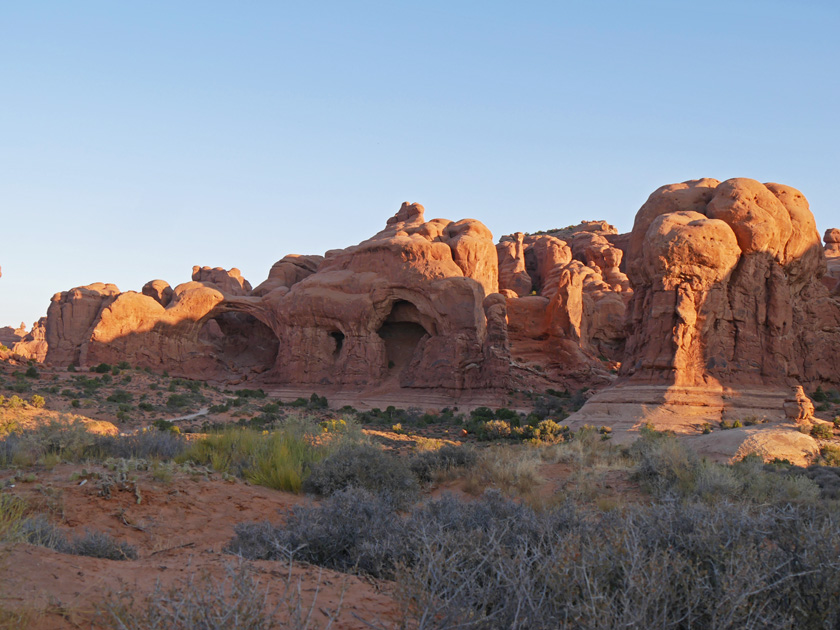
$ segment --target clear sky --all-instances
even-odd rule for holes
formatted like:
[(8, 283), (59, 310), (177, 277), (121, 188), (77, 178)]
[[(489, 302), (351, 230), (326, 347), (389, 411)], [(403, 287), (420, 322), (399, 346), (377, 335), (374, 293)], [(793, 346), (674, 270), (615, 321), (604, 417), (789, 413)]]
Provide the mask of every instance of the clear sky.
[(379, 230), (404, 200), (424, 203), (427, 218), (479, 218), (499, 237), (505, 233), (561, 227), (585, 219), (605, 219), (627, 232), (640, 205), (659, 185), (701, 177), (745, 177), (794, 185), (810, 200), (820, 231), (840, 225), (840, 9), (838, 1), (608, 2), (383, 1), (379, 2), (46, 1), (0, 2), (0, 206), (4, 215), (0, 256), (0, 325), (30, 323), (45, 313), (53, 293), (98, 281), (114, 282), (123, 290), (139, 290), (146, 281), (160, 277), (174, 286), (190, 279), (192, 265), (237, 266), (254, 285), (264, 280), (272, 263), (289, 253), (318, 253), (356, 243)]

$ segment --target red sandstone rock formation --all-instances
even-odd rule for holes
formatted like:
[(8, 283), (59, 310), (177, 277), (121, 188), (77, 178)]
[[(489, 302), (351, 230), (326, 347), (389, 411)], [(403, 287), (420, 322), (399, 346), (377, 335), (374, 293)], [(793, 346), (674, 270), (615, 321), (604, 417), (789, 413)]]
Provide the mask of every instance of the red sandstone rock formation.
[(508, 367), (504, 301), (493, 297), (498, 287), (498, 260), (489, 230), (477, 221), (424, 220), (423, 206), (405, 203), (381, 232), (356, 246), (328, 252), (316, 272), (274, 288), (264, 287), (250, 296), (226, 299), (221, 309), (251, 314), (275, 332), (282, 350), (265, 380), (276, 383), (369, 386), (390, 382), (392, 386), (454, 390), (504, 386)]
[(620, 360), (625, 337), (624, 322), (625, 306), (631, 294), (627, 277), (619, 270), (624, 251), (612, 245), (606, 236), (616, 236), (617, 230), (605, 222), (591, 221), (559, 230), (525, 236), (520, 233), (502, 238), (498, 246), (501, 292), (508, 297), (508, 315), (511, 349), (514, 359), (546, 366), (555, 378), (570, 377), (580, 385), (603, 384), (611, 379), (602, 360)]
[(762, 184), (750, 179), (715, 180), (703, 179), (663, 187), (654, 192), (638, 212), (628, 247), (628, 272), (634, 291), (630, 307), (627, 347), (621, 374), (634, 382), (686, 385), (784, 385), (840, 381), (840, 366), (836, 361), (840, 347), (840, 305), (819, 281), (826, 269), (825, 256), (808, 203), (798, 190), (776, 184)]
[(824, 237), (827, 266), (826, 274), (823, 278), (823, 283), (835, 296), (840, 295), (840, 229), (833, 228), (826, 230)]
[(840, 230), (828, 230), (822, 247), (806, 200), (793, 188), (741, 179), (723, 182), (707, 179), (659, 188), (639, 210), (632, 233), (622, 235), (606, 222), (592, 222), (532, 235), (516, 233), (494, 245), (489, 230), (477, 220), (425, 220), (423, 206), (405, 203), (380, 232), (360, 244), (320, 256), (286, 255), (271, 268), (268, 279), (253, 289), (236, 269), (194, 267), (191, 281), (173, 288), (160, 279), (147, 283), (140, 292), (121, 293), (114, 285), (95, 284), (55, 295), (41, 333), (32, 332), (26, 347), (58, 365), (130, 362), (186, 376), (238, 381), (250, 375), (268, 383), (367, 388), (429, 388), (451, 391), (506, 387), (512, 365), (550, 382), (603, 386), (616, 378), (607, 371), (622, 361), (620, 384), (694, 386), (774, 386), (788, 391), (796, 383), (840, 383), (836, 358), (840, 348)]

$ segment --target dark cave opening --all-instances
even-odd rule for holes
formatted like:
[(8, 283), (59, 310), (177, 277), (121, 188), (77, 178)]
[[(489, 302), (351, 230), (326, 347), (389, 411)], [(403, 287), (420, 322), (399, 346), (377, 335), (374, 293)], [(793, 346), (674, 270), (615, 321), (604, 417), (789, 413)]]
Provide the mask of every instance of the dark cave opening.
[(386, 363), (389, 370), (402, 371), (410, 364), (420, 342), (429, 333), (421, 322), (421, 316), (416, 306), (406, 300), (399, 300), (393, 304), (391, 311), (377, 332), (385, 343), (386, 357)]
[(334, 331), (329, 333), (330, 337), (335, 341), (335, 347), (333, 353), (334, 358), (339, 358), (343, 345), (345, 339), (345, 335), (340, 331)]

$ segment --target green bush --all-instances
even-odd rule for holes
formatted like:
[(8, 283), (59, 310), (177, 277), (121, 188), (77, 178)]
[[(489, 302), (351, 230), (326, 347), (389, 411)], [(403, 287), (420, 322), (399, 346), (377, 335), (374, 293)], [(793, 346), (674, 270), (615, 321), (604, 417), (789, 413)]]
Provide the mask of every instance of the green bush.
[(105, 374), (111, 372), (112, 366), (104, 362), (90, 369), (92, 370), (90, 371), (101, 374)]
[(833, 430), (831, 426), (827, 424), (823, 424), (814, 424), (810, 431), (810, 435), (815, 438), (825, 440), (831, 439), (833, 436)]
[(510, 438), (512, 434), (512, 431), (510, 423), (502, 420), (491, 420), (480, 424), (477, 432), (479, 439), (486, 440), (494, 440)]
[(120, 403), (127, 403), (133, 401), (133, 395), (125, 390), (116, 390), (114, 393), (107, 397), (107, 402)]
[(36, 394), (32, 397), (31, 401), (31, 405), (35, 408), (42, 408), (45, 406), (46, 402), (44, 397)]
[(30, 366), (26, 371), (24, 374), (26, 377), (36, 379), (40, 377), (40, 375), (38, 371), (35, 366)]

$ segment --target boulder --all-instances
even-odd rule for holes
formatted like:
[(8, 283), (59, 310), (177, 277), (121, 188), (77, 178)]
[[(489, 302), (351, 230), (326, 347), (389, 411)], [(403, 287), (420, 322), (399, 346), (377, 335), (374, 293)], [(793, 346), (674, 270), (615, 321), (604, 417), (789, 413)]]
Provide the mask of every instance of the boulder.
[(157, 279), (147, 282), (142, 288), (141, 293), (152, 298), (165, 308), (171, 301), (173, 294), (173, 290), (168, 283), (162, 280)]
[(810, 398), (805, 394), (803, 387), (797, 386), (790, 397), (785, 400), (784, 407), (786, 417), (790, 420), (798, 424), (809, 424), (813, 418), (815, 409), (814, 405)]
[(225, 294), (237, 296), (240, 295), (246, 295), (251, 292), (252, 288), (249, 282), (241, 276), (240, 270), (236, 268), (228, 270), (219, 267), (215, 268), (194, 266), (192, 272), (192, 280), (218, 290)]

